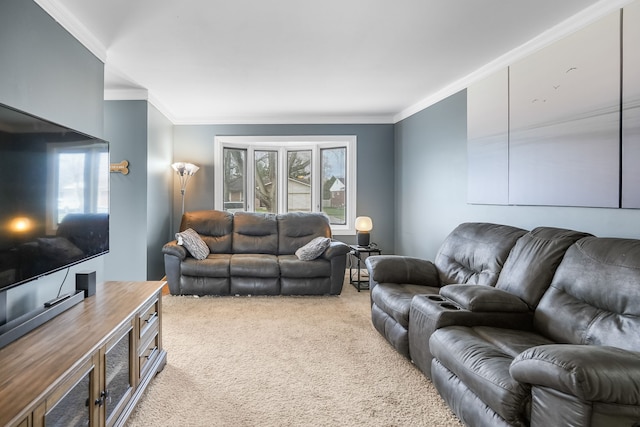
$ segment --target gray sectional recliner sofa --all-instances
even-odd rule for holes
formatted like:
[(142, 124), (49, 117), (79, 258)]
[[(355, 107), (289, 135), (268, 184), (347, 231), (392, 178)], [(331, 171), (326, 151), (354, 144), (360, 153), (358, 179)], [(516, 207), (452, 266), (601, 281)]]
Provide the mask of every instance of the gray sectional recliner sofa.
[(444, 242), (433, 262), (414, 258), (388, 255), (370, 257), (366, 263), (370, 274), (372, 321), (378, 331), (432, 381), (443, 398), (465, 425), (477, 426), (640, 426), (640, 240), (601, 238), (570, 230), (542, 227), (529, 231), (495, 224), (467, 223), (456, 228)]
[(272, 214), (241, 212), (232, 213), (224, 211), (208, 210), (184, 213), (179, 230), (193, 229), (206, 244), (210, 253), (205, 259), (199, 260), (192, 257), (188, 251), (175, 240), (164, 245), (163, 249), (166, 277), (171, 294), (216, 295), (340, 295), (343, 285), (348, 245), (332, 240), (327, 248), (314, 260), (301, 260), (295, 255), (296, 251), (317, 237), (331, 238), (331, 230), (328, 216), (318, 213), (300, 213)]

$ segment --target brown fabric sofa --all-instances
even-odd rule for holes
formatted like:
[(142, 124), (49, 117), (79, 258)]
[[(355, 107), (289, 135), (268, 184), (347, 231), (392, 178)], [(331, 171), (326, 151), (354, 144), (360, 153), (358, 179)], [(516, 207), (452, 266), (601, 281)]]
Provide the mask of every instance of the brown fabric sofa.
[(210, 254), (203, 260), (194, 259), (186, 249), (174, 240), (164, 245), (163, 249), (166, 276), (171, 294), (218, 295), (338, 295), (342, 290), (348, 245), (332, 240), (329, 247), (316, 259), (302, 261), (295, 255), (295, 251), (317, 237), (331, 237), (331, 230), (328, 218), (324, 214), (312, 213), (288, 213), (279, 215), (243, 212), (230, 213), (225, 211), (209, 210), (188, 212), (183, 215), (180, 230), (192, 229), (197, 232), (209, 248)]

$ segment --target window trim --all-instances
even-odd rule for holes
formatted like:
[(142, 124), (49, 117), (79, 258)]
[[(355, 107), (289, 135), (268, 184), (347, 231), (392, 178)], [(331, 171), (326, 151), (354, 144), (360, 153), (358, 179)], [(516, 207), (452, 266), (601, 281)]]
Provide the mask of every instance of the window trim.
[[(313, 171), (311, 179), (313, 212), (320, 212), (322, 192), (320, 188), (320, 149), (346, 147), (346, 153), (347, 207), (345, 224), (331, 224), (333, 235), (355, 235), (355, 228), (357, 189), (357, 135), (302, 135), (300, 136), (215, 136), (214, 141), (214, 209), (223, 210), (223, 149), (228, 148), (247, 149), (246, 172), (246, 182), (253, 182), (253, 151), (274, 150), (278, 151), (278, 165), (287, 161), (286, 151), (312, 150)], [(286, 187), (279, 186), (278, 212), (286, 212), (286, 197), (284, 197)], [(247, 211), (254, 211), (253, 190), (247, 187), (246, 200)], [(280, 186), (285, 178), (281, 172), (278, 178)], [(251, 158), (251, 167), (248, 166)]]

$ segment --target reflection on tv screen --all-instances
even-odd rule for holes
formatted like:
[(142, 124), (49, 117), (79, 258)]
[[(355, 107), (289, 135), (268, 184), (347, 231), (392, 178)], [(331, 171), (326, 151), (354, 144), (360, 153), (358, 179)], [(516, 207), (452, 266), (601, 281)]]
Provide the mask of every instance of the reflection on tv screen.
[(0, 211), (0, 290), (7, 288), (107, 252), (109, 247), (109, 147), (107, 142), (49, 122), (0, 104), (0, 201), (3, 207)]

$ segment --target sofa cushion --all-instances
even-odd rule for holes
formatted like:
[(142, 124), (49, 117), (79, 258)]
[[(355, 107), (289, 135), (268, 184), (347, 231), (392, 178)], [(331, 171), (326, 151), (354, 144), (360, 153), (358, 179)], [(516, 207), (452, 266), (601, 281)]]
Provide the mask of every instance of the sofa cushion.
[(280, 273), (281, 277), (296, 278), (306, 278), (327, 277), (331, 277), (331, 262), (324, 259), (317, 259), (306, 261), (299, 260), (296, 255), (279, 255), (278, 260), (280, 267)]
[(526, 230), (510, 226), (487, 223), (463, 223), (454, 229), (444, 241), (435, 258), (434, 263), (438, 270), (442, 284), (474, 284), (494, 286), (511, 249), (519, 238), (525, 234)]
[(194, 259), (203, 260), (208, 256), (209, 252), (209, 248), (206, 244), (200, 237), (197, 232), (190, 228), (176, 234), (175, 236), (178, 242), (178, 245), (184, 246)]
[(298, 249), (317, 237), (331, 237), (331, 231), (329, 219), (325, 214), (321, 213), (295, 212), (291, 212), (277, 215), (278, 229), (278, 254), (294, 254)]
[(539, 227), (532, 230), (518, 240), (509, 255), (500, 274), (495, 287), (517, 296), (527, 303), (530, 309), (534, 309), (552, 281), (553, 276), (567, 249), (578, 240), (590, 234), (570, 230), (548, 227)]
[(271, 254), (276, 255), (278, 252), (278, 225), (276, 219), (276, 215), (250, 212), (236, 212), (234, 215), (233, 226), (232, 253), (237, 254)]
[(299, 259), (303, 261), (309, 261), (317, 258), (327, 249), (331, 242), (329, 238), (325, 237), (316, 237), (306, 244), (295, 251), (295, 255)]
[(378, 308), (387, 314), (406, 329), (408, 328), (409, 318), (409, 312), (412, 298), (416, 295), (421, 294), (431, 294), (439, 292), (437, 288), (419, 285), (407, 284), (380, 283), (372, 289), (370, 294), (372, 303), (376, 304)]
[[(528, 346), (521, 331), (505, 329), (503, 335), (494, 339), (499, 343), (486, 341), (487, 333), (480, 333), (474, 328), (452, 326), (439, 329), (434, 332), (429, 341), (430, 350), (435, 358), (465, 384), (485, 404), (508, 422), (517, 425), (527, 410), (527, 406), (530, 400), (530, 385), (518, 382), (511, 377), (509, 371), (516, 349)], [(532, 338), (536, 335), (526, 335)]]
[(230, 275), (238, 277), (251, 277), (272, 278), (276, 278), (280, 276), (280, 270), (277, 258), (275, 255), (262, 254), (232, 254), (230, 262)]
[(640, 351), (640, 307), (637, 303), (640, 299), (640, 240), (587, 237), (578, 241), (568, 249), (555, 275), (549, 288), (540, 301), (534, 316), (534, 326), (544, 335), (559, 343), (602, 345), (612, 346), (634, 351)]
[(209, 248), (210, 253), (231, 253), (231, 246), (233, 227), (233, 214), (225, 211), (209, 210), (186, 212), (183, 215), (180, 230), (184, 230), (191, 228), (198, 233)]
[(186, 276), (203, 277), (229, 277), (231, 254), (210, 254), (205, 260), (197, 260), (193, 258), (186, 258), (181, 264), (182, 274)]

